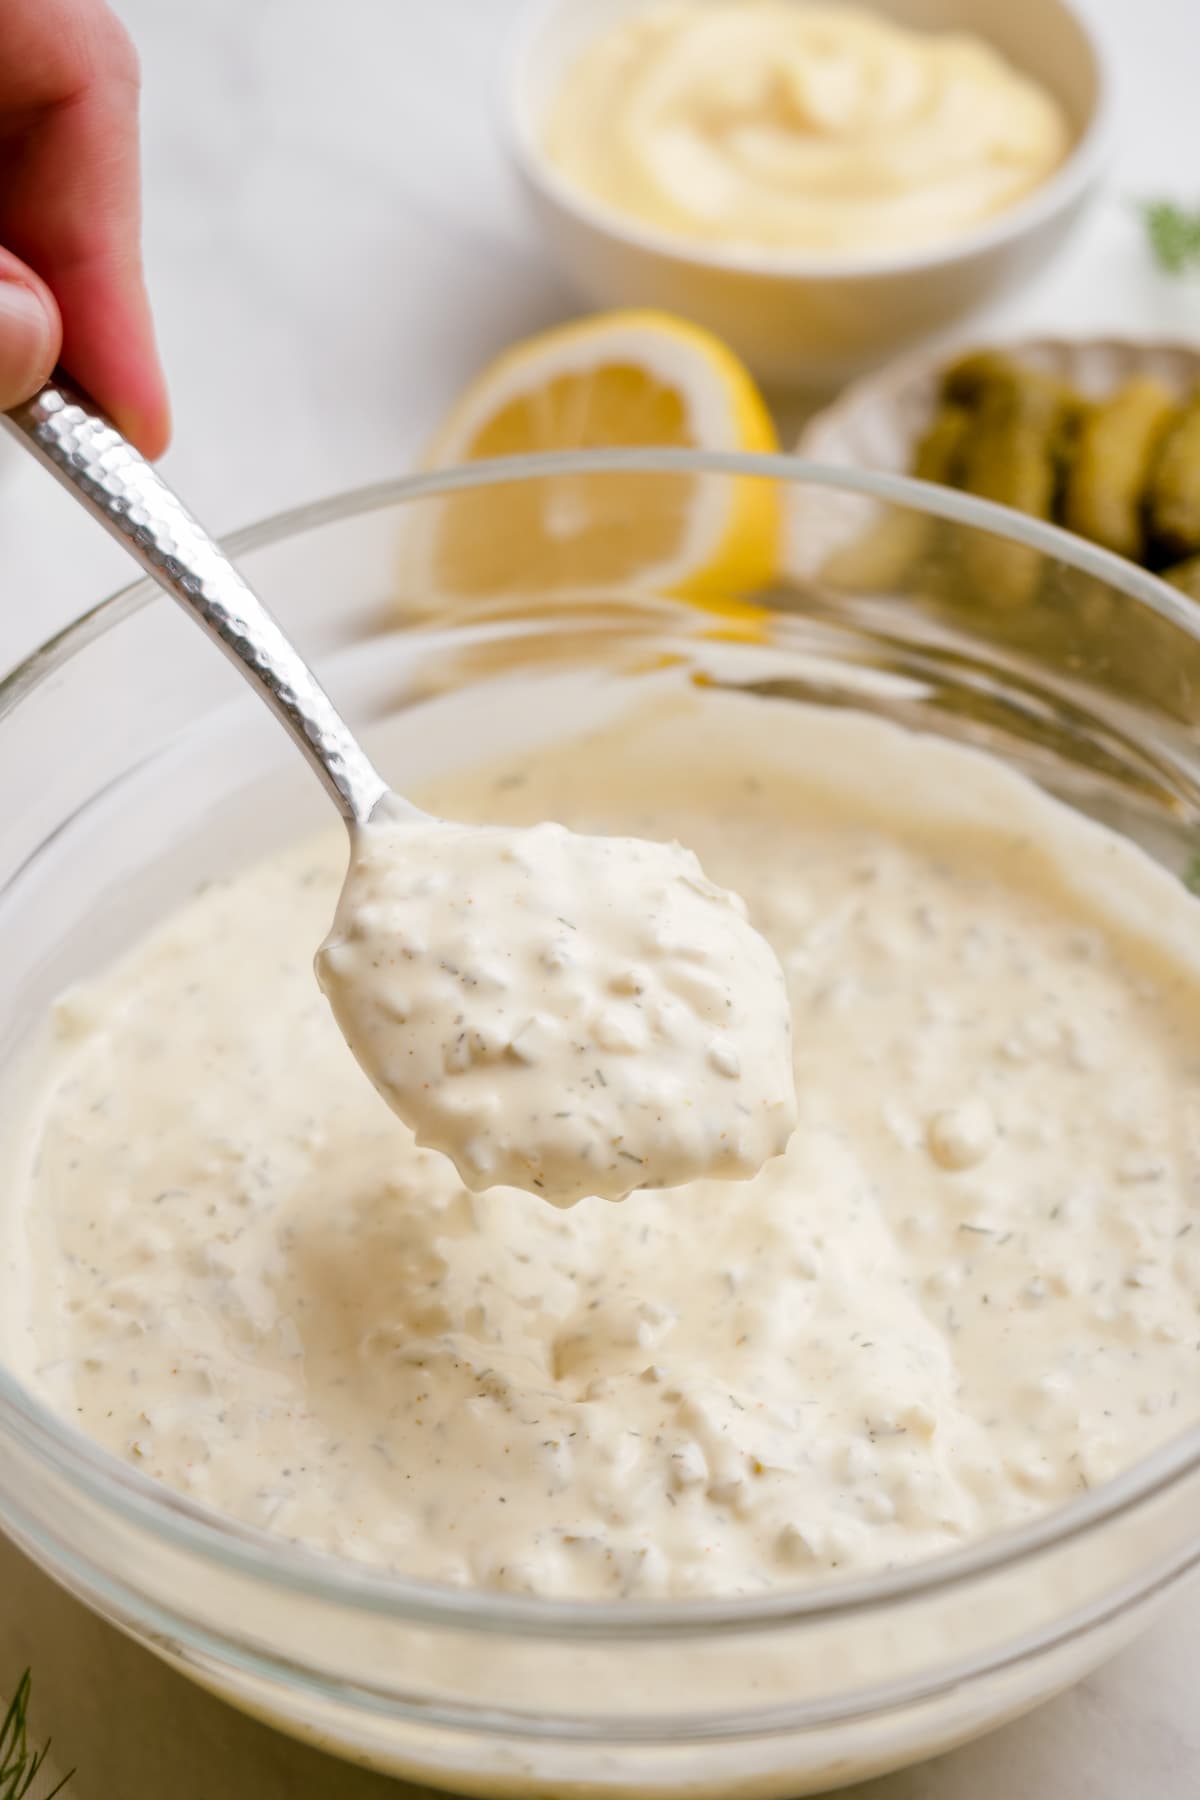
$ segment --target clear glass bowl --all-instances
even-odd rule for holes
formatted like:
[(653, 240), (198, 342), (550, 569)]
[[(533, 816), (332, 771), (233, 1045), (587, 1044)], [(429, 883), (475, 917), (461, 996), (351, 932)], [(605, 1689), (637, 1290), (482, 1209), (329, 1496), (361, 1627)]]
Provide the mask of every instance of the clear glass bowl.
[[(1195, 607), (1150, 577), (1065, 535), (937, 488), (777, 460), (613, 452), (483, 466), (349, 495), (239, 533), (231, 547), (401, 788), (465, 752), (472, 759), (605, 710), (651, 672), (735, 686), (762, 704), (852, 706), (987, 748), (1183, 873), (1200, 843), (1200, 638)], [(76, 1595), (212, 1689), (281, 1727), (367, 1764), (469, 1792), (799, 1796), (930, 1754), (1012, 1715), (1073, 1680), (1129, 1636), (1200, 1554), (1200, 1429), (1031, 1527), (883, 1577), (746, 1601), (574, 1604), (444, 1588), (313, 1555), (171, 1494), (93, 1446), (0, 1368), (0, 1520), (24, 1550)], [(326, 804), (300, 759), (231, 671), (157, 591), (142, 582), (105, 603), (31, 658), (0, 690), (0, 1054), (10, 1070), (56, 990), (110, 958), (199, 882), (328, 819)], [(708, 579), (703, 606), (663, 595), (682, 580), (669, 548), (693, 508), (738, 502), (763, 524), (780, 513), (782, 572), (750, 593), (732, 591), (736, 569)]]

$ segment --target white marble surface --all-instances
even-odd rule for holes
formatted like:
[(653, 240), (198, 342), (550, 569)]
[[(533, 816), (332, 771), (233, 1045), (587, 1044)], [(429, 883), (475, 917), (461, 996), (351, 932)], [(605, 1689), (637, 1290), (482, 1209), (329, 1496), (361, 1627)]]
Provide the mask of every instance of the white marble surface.
[[(116, 0), (143, 51), (148, 263), (175, 400), (177, 439), (166, 466), (203, 518), (222, 530), (326, 492), (401, 472), (463, 379), (498, 347), (570, 310), (517, 202), (497, 141), (495, 83), (512, 0)], [(28, 1660), (36, 1668), (36, 1725), (53, 1730), (77, 1800), (249, 1800), (396, 1795), (403, 1790), (307, 1752), (206, 1697), (95, 1620), (0, 1545), (0, 1692)], [(1072, 1693), (988, 1739), (934, 1763), (855, 1790), (862, 1800), (1131, 1800), (1193, 1800), (1200, 1788), (1200, 1624), (1194, 1595), (1182, 1595), (1142, 1642)], [(1200, 337), (1200, 284), (1170, 284), (1144, 258), (1128, 197), (1153, 191), (1196, 197), (1195, 71), (1200, 50), (1198, 0), (1086, 0), (1106, 31), (1119, 67), (1120, 150), (1110, 191), (1053, 271), (994, 316), (996, 327), (1122, 331)], [(0, 442), (0, 669), (123, 579), (121, 558), (37, 470)]]

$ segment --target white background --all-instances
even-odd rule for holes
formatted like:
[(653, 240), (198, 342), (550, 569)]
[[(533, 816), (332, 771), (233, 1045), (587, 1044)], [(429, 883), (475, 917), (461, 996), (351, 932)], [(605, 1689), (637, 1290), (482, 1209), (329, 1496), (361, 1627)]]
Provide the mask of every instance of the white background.
[[(496, 126), (498, 73), (513, 0), (116, 0), (143, 53), (147, 262), (175, 404), (176, 440), (165, 469), (207, 524), (222, 531), (311, 497), (403, 472), (461, 383), (500, 346), (569, 312), (572, 304), (544, 259), (508, 175)], [(278, 1800), (302, 1793), (311, 1800), (385, 1800), (403, 1790), (315, 1756), (210, 1700), (103, 1626), (0, 1546), (0, 1695), (27, 1661), (35, 1666), (37, 1726), (54, 1731), (75, 1800)], [(1200, 284), (1166, 281), (1145, 258), (1130, 199), (1160, 192), (1200, 201), (1200, 8), (1195, 0), (1084, 0), (1105, 31), (1118, 74), (1118, 154), (1108, 192), (1052, 270), (983, 326), (1200, 337)], [(1139, 1645), (1072, 1693), (991, 1738), (931, 1765), (854, 1790), (857, 1800), (1189, 1800), (1200, 1791), (1200, 1629), (1194, 1597), (1184, 1595)], [(121, 556), (16, 449), (0, 441), (0, 670), (126, 577)]]

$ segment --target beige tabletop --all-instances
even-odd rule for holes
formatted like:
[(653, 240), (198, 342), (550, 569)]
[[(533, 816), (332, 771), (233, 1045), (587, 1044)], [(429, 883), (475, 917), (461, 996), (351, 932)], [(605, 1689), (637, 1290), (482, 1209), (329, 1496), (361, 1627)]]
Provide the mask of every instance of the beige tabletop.
[[(495, 145), (493, 85), (512, 0), (114, 0), (142, 50), (145, 85), (148, 262), (174, 394), (178, 438), (166, 471), (218, 531), (318, 495), (401, 472), (467, 375), (505, 342), (565, 315), (572, 304), (547, 268)], [(406, 1790), (303, 1749), (212, 1699), (88, 1614), (0, 1541), (0, 1692), (7, 1693), (27, 1664), (34, 1668), (33, 1728), (54, 1734), (56, 1766), (78, 1770), (67, 1794), (79, 1800), (394, 1800)], [(1195, 1800), (1200, 1791), (1200, 1619), (1194, 1597), (1181, 1596), (1137, 1645), (1072, 1692), (1010, 1727), (941, 1760), (852, 1791), (862, 1800)], [(1129, 196), (1162, 192), (1196, 198), (1195, 72), (1200, 56), (1198, 0), (1081, 0), (1107, 28), (1120, 77), (1121, 160), (1110, 191), (1058, 264), (981, 327), (1200, 336), (1200, 287), (1159, 277), (1145, 257)], [(0, 670), (124, 578), (120, 556), (43, 476), (0, 442)], [(268, 456), (249, 427), (261, 386), (269, 384), (275, 428)], [(58, 559), (48, 568), (43, 549), (52, 531)]]

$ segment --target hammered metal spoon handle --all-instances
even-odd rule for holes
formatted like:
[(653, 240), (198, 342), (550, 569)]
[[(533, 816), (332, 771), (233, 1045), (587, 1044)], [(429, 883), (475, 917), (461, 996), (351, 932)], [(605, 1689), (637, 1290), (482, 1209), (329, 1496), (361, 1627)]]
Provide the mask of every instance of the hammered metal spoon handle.
[(349, 824), (365, 822), (390, 792), (315, 677), (262, 602), (158, 473), (69, 379), (57, 373), (32, 399), (0, 416), (33, 454), (132, 555), (139, 565), (194, 617), (254, 686), (298, 744)]

